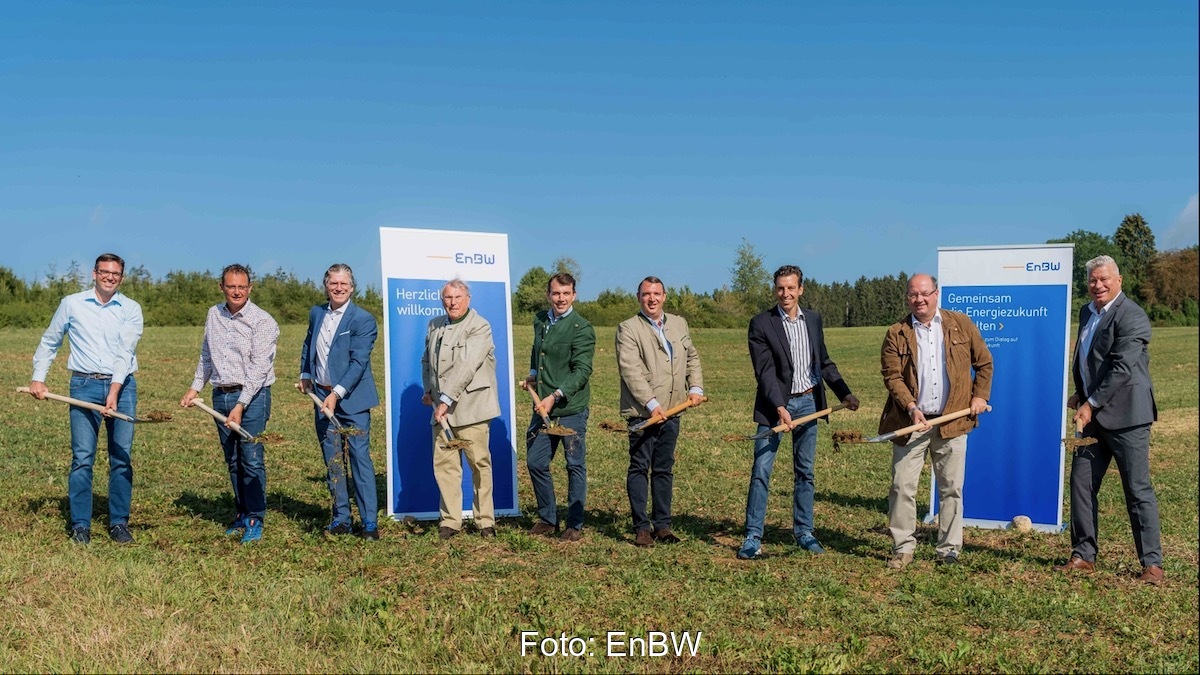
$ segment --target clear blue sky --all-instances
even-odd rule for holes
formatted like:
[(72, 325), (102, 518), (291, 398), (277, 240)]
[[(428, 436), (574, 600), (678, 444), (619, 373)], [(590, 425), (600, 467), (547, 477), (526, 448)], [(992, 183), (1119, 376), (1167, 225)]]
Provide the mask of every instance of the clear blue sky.
[(1042, 242), (1082, 228), (1110, 235), (1128, 212), (1146, 216), (1162, 250), (1197, 243), (1198, 88), (1197, 3), (1193, 0), (1154, 2), (618, 2), (204, 2), (198, 3), (50, 2), (6, 4), (0, 34), (0, 263), (29, 281), (111, 249), (160, 278), (171, 270), (214, 271), (234, 260), (316, 279), (331, 262), (349, 262), (363, 284), (380, 285), (378, 226), (507, 232), (515, 282), (530, 267), (569, 255), (582, 266), (581, 298), (611, 287), (630, 290), (647, 273), (703, 292), (727, 284), (735, 250), (744, 236), (774, 266), (798, 263), (809, 277), (826, 282), (934, 269), (937, 246)]

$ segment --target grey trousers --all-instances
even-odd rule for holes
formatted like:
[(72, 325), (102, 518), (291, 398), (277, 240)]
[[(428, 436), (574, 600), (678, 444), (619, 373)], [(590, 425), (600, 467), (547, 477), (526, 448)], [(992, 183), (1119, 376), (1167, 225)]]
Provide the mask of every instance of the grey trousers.
[(938, 427), (928, 430), (912, 434), (907, 445), (893, 444), (892, 484), (889, 494), (889, 527), (893, 540), (895, 554), (912, 554), (916, 546), (916, 494), (927, 451), (931, 459), (938, 492), (939, 502), (938, 512), (939, 534), (936, 550), (938, 557), (961, 551), (963, 539), (962, 492), (965, 470), (966, 435), (944, 440), (939, 436)]
[(1087, 561), (1094, 562), (1098, 551), (1098, 512), (1097, 495), (1111, 460), (1116, 460), (1121, 481), (1138, 558), (1143, 566), (1162, 566), (1162, 557), (1158, 504), (1151, 480), (1149, 466), (1150, 424), (1113, 431), (1091, 424), (1087, 430), (1098, 439), (1098, 443), (1077, 448), (1072, 459), (1070, 480), (1072, 553)]

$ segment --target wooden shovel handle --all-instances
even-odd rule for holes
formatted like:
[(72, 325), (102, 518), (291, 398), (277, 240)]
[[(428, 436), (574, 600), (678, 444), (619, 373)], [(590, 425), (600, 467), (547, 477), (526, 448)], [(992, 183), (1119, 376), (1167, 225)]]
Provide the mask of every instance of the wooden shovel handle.
[(1084, 424), (1077, 418), (1074, 420), (1075, 424), (1075, 433), (1076, 437), (1083, 437)]
[(192, 399), (192, 405), (199, 408), (210, 415), (219, 422), (226, 425), (232, 430), (242, 436), (245, 440), (252, 441), (253, 437), (238, 424), (229, 422), (226, 416), (216, 411), (202, 402), (199, 398)]
[(791, 424), (781, 424), (772, 428), (772, 431), (778, 433), (789, 431), (809, 422), (826, 416), (835, 411), (843, 409), (847, 407), (847, 403), (839, 403), (839, 404), (796, 419), (792, 420)]
[[(689, 398), (683, 402), (665, 411), (663, 418), (655, 417), (650, 418), (639, 428), (642, 429), (659, 424), (672, 417), (674, 417), (693, 405), (693, 401)], [(709, 399), (705, 396), (701, 396), (701, 402), (705, 402)]]
[(323, 400), (310, 389), (305, 392), (314, 402), (321, 413), (325, 415), (336, 428), (341, 428), (342, 425), (337, 421), (332, 411), (325, 407)]
[[(919, 430), (927, 426), (935, 426), (967, 416), (971, 415), (971, 410), (969, 407), (928, 420), (923, 424), (914, 424), (889, 433), (889, 436), (893, 438), (909, 434)], [(984, 412), (991, 412), (991, 406), (987, 406)]]
[(541, 402), (538, 398), (534, 387), (529, 385), (526, 381), (522, 381), (522, 385), (528, 392), (531, 398), (534, 410), (543, 420), (547, 427), (552, 425), (547, 413), (541, 410), (540, 404)]
[[(50, 399), (62, 402), (103, 413), (106, 409), (105, 406), (82, 400), (49, 392), (46, 392), (45, 396)], [(112, 417), (133, 423), (137, 422), (134, 418), (114, 410), (108, 412)], [(31, 393), (29, 387), (19, 387), (15, 390), (19, 393)]]

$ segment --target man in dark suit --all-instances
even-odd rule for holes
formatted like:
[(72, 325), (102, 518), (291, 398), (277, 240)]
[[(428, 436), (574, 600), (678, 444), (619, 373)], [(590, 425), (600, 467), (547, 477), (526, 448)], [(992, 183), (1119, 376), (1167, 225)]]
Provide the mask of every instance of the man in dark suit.
[[(854, 411), (860, 405), (826, 351), (821, 316), (813, 310), (800, 310), (798, 302), (803, 293), (803, 275), (798, 267), (786, 264), (774, 273), (774, 289), (778, 305), (754, 317), (749, 324), (748, 338), (750, 355), (757, 382), (754, 416), (760, 432), (827, 407), (824, 383), (828, 383), (836, 396)], [(824, 553), (823, 548), (813, 533), (814, 466), (817, 437), (816, 420), (791, 429), (794, 473), (793, 532), (798, 546), (811, 553)], [(737, 555), (741, 559), (756, 559), (761, 554), (769, 481), (780, 440), (780, 434), (756, 441), (746, 509), (746, 538)]]
[(1163, 577), (1158, 506), (1149, 471), (1150, 426), (1158, 418), (1149, 371), (1148, 347), (1152, 327), (1143, 309), (1121, 292), (1122, 279), (1117, 264), (1110, 256), (1100, 256), (1086, 262), (1089, 294), (1093, 301), (1080, 310), (1078, 339), (1073, 366), (1074, 392), (1067, 405), (1076, 410), (1075, 421), (1084, 425), (1084, 434), (1097, 438), (1098, 444), (1076, 448), (1071, 464), (1071, 526), (1072, 556), (1068, 562), (1054, 568), (1063, 572), (1092, 572), (1098, 550), (1098, 513), (1097, 494), (1111, 460), (1116, 460), (1122, 482), (1137, 554), (1144, 569), (1138, 580), (1152, 584), (1161, 584)]
[[(315, 411), (315, 425), (328, 473), (328, 482), (333, 502), (331, 523), (324, 532), (330, 536), (349, 534), (353, 531), (346, 472), (350, 470), (362, 525), (359, 535), (365, 539), (378, 540), (376, 479), (369, 449), (370, 427), (370, 409), (380, 403), (370, 363), (372, 349), (377, 336), (377, 323), (372, 315), (351, 301), (355, 288), (353, 272), (349, 266), (341, 263), (331, 266), (324, 275), (324, 285), (329, 304), (313, 306), (301, 356), (299, 388), (304, 392), (313, 391), (323, 400), (323, 408), (331, 411), (344, 430), (337, 430), (322, 410)], [(344, 441), (348, 447), (349, 467), (344, 466), (338, 457)]]

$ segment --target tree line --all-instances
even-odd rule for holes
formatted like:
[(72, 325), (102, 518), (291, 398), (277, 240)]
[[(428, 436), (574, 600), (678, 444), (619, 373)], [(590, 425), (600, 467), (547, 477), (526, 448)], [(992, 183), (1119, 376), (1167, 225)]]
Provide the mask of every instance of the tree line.
[[(1117, 259), (1123, 278), (1123, 290), (1142, 305), (1156, 325), (1200, 325), (1200, 259), (1197, 247), (1157, 252), (1153, 232), (1139, 213), (1126, 216), (1111, 236), (1080, 229), (1046, 243), (1074, 243), (1073, 298), (1076, 312), (1088, 299), (1084, 268), (1086, 261), (1104, 253)], [(701, 293), (686, 286), (668, 289), (667, 310), (683, 316), (695, 327), (745, 328), (751, 316), (774, 304), (771, 273), (750, 242), (744, 239), (735, 252), (728, 285)], [(888, 326), (908, 312), (904, 298), (909, 277), (903, 272), (896, 275), (828, 283), (806, 277), (801, 306), (821, 312), (826, 326)], [(208, 308), (221, 301), (217, 273), (172, 271), (156, 280), (145, 266), (128, 267), (121, 290), (141, 304), (147, 326), (202, 326)], [(91, 286), (91, 272), (74, 263), (62, 274), (52, 269), (43, 279), (29, 284), (6, 267), (0, 267), (0, 327), (45, 327), (62, 297)], [(282, 323), (304, 323), (310, 306), (326, 301), (320, 283), (302, 279), (281, 268), (255, 279), (252, 299)], [(546, 307), (546, 283), (552, 274), (564, 270), (581, 280), (582, 269), (572, 258), (560, 257), (547, 268), (538, 265), (525, 272), (513, 291), (514, 322), (518, 325), (530, 324), (533, 313)], [(633, 291), (605, 289), (594, 300), (577, 302), (575, 307), (595, 325), (614, 326), (640, 309)], [(377, 288), (360, 289), (354, 300), (381, 320), (383, 303)]]

